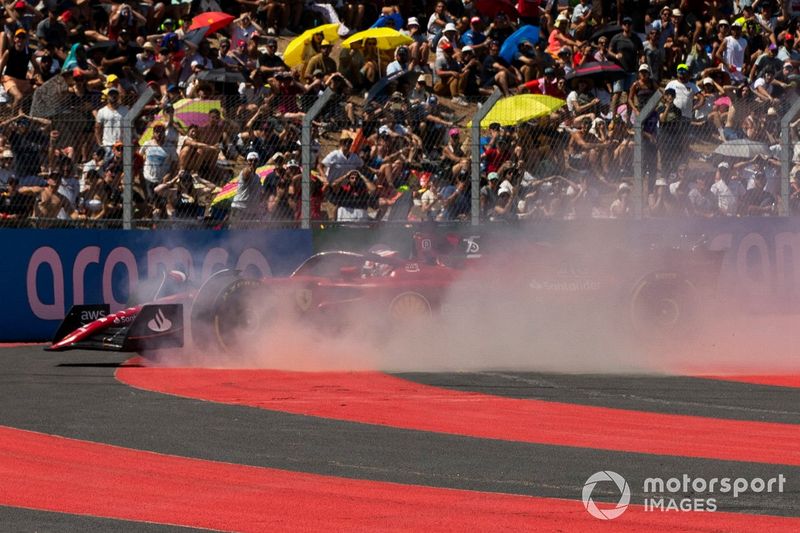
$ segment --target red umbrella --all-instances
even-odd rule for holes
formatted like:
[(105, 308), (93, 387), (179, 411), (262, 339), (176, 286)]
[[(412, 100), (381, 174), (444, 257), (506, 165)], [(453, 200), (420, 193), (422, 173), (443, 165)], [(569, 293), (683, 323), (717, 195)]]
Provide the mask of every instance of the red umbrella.
[(232, 15), (221, 12), (207, 12), (196, 16), (192, 19), (192, 23), (189, 30), (193, 30), (203, 28), (208, 28), (207, 35), (215, 32), (228, 26), (236, 18)]
[(479, 13), (493, 20), (499, 12), (504, 12), (510, 19), (515, 20), (519, 16), (515, 5), (509, 0), (477, 0), (475, 7)]

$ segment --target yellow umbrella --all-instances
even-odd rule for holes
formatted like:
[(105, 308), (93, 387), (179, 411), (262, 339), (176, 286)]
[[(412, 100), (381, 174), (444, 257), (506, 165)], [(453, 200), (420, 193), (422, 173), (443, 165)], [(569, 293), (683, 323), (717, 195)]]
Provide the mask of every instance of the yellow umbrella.
[(562, 107), (566, 101), (551, 96), (524, 94), (503, 98), (497, 102), (481, 122), (481, 128), (487, 128), (493, 123), (498, 123), (503, 126), (511, 126), (545, 116)]
[(407, 45), (413, 43), (413, 39), (409, 36), (405, 35), (394, 29), (385, 27), (372, 28), (356, 33), (341, 43), (342, 48), (349, 48), (352, 43), (371, 38), (377, 39), (377, 48), (381, 50), (390, 50), (402, 45)]
[(294, 67), (301, 64), (303, 61), (302, 55), (307, 42), (311, 40), (312, 36), (317, 33), (322, 32), (325, 39), (332, 43), (339, 39), (338, 30), (340, 23), (334, 23), (330, 24), (325, 24), (308, 30), (304, 32), (289, 43), (283, 53), (283, 61), (290, 67)]

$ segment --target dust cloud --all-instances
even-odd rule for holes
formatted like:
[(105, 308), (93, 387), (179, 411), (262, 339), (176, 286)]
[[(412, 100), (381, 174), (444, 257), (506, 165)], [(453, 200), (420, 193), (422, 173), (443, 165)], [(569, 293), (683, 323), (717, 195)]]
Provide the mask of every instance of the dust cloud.
[[(302, 316), (297, 310), (296, 293), (276, 291), (265, 301), (263, 292), (248, 302), (251, 312), (261, 316), (258, 326), (247, 331), (246, 340), (225, 350), (211, 345), (189, 345), (181, 352), (158, 357), (158, 365), (219, 368), (263, 368), (299, 371), (380, 371), (415, 372), (500, 370), (611, 374), (704, 374), (796, 372), (800, 366), (795, 350), (790, 318), (747, 314), (746, 305), (718, 299), (718, 263), (697, 268), (717, 270), (687, 273), (695, 290), (690, 302), (683, 302), (678, 326), (655, 323), (643, 328), (632, 316), (631, 296), (638, 282), (653, 268), (638, 255), (614, 251), (619, 242), (594, 242), (590, 251), (581, 244), (581, 253), (536, 245), (512, 247), (496, 258), (468, 259), (455, 280), (435, 303), (431, 317), (399, 321), (391, 318), (388, 303), (344, 305), (322, 317)], [(468, 265), (472, 260), (485, 263), (479, 268)], [(652, 259), (653, 251), (639, 255)]]

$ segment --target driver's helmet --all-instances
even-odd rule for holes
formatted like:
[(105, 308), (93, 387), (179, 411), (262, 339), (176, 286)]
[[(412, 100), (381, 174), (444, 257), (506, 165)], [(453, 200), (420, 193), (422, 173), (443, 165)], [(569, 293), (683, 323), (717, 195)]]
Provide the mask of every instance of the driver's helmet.
[[(389, 275), (393, 269), (392, 264), (366, 259), (362, 267), (362, 277), (366, 278), (371, 277), (381, 277)], [(393, 258), (398, 256), (398, 252), (394, 250), (373, 247), (370, 251), (373, 254), (382, 257)]]

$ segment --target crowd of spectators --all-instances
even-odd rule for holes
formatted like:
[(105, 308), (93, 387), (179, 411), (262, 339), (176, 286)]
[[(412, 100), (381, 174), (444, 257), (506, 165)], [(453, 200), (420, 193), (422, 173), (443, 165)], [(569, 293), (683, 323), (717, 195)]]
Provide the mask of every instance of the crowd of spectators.
[[(5, 225), (45, 227), (120, 223), (123, 207), (123, 117), (147, 86), (156, 93), (136, 122), (133, 185), (134, 217), (144, 225), (166, 221), (236, 227), (297, 221), (301, 212), (301, 124), (306, 113), (327, 88), (334, 93), (312, 126), (311, 218), (346, 222), (380, 220), (460, 220), (471, 218), (473, 152), (467, 123), (481, 102), (498, 89), (503, 95), (542, 94), (564, 99), (567, 104), (539, 118), (510, 125), (495, 123), (483, 131), (480, 148), (480, 216), (485, 220), (632, 216), (633, 123), (642, 119), (646, 213), (652, 216), (736, 216), (776, 214), (784, 204), (792, 210), (800, 197), (800, 150), (796, 150), (789, 198), (781, 199), (780, 118), (792, 103), (800, 77), (800, 21), (790, 2), (763, 0), (653, 0), (505, 1), (345, 0), (332, 3), (308, 0), (144, 0), (129, 4), (119, 0), (19, 0), (2, 3), (3, 32), (0, 36), (0, 159), (1, 215)], [(302, 44), (302, 59), (289, 67), (284, 61), (285, 48), (298, 34), (325, 23), (339, 23), (336, 38), (315, 32)], [(343, 39), (369, 27), (392, 27), (407, 36), (406, 45), (386, 46), (375, 36), (342, 47)], [(219, 100), (198, 125), (189, 125), (178, 116), (182, 102)], [(229, 25), (209, 32), (190, 29), (194, 16), (220, 10), (233, 16)], [(527, 24), (538, 28), (539, 38), (521, 39), (507, 61), (500, 50), (513, 33)], [(737, 141), (748, 146), (739, 154), (714, 148)], [(215, 201), (234, 177), (238, 183), (226, 202)], [(652, 97), (659, 102), (645, 118), (639, 116)], [(589, 62), (615, 67), (590, 73)]]

